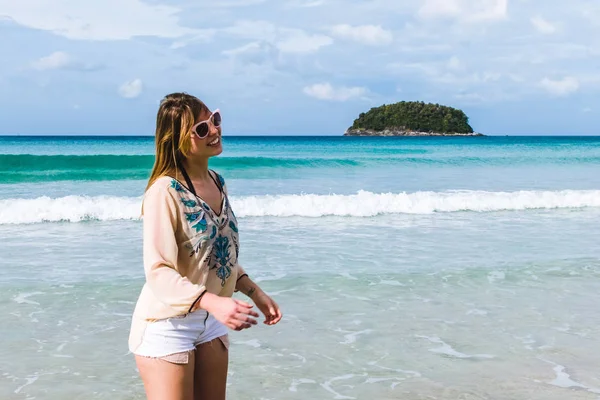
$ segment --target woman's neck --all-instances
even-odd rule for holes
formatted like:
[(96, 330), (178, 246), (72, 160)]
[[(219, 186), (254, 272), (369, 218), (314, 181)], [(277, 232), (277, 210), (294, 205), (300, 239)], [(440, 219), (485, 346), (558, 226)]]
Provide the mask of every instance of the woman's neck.
[(187, 159), (183, 161), (183, 166), (189, 176), (191, 180), (205, 180), (210, 178), (208, 170), (208, 159), (196, 160)]

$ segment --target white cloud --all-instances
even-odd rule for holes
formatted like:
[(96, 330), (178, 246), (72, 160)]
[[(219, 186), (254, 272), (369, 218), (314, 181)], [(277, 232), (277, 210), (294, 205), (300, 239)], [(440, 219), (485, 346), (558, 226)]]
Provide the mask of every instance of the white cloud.
[(257, 41), (264, 41), (270, 43), (283, 53), (310, 53), (318, 51), (322, 47), (333, 44), (333, 39), (328, 36), (317, 34), (310, 34), (300, 29), (280, 27), (266, 21), (238, 21), (236, 24), (230, 27), (223, 29), (224, 33)]
[(118, 90), (119, 95), (125, 98), (135, 98), (139, 96), (142, 92), (143, 88), (143, 82), (139, 79), (134, 79), (134, 80), (126, 82), (121, 85)]
[(309, 8), (316, 7), (324, 5), (324, 0), (296, 0), (290, 2), (286, 4), (288, 7)]
[(268, 21), (260, 20), (241, 20), (243, 21), (238, 21), (233, 25), (222, 29), (223, 33), (250, 39), (262, 40), (275, 41), (277, 37), (278, 29), (274, 24)]
[(280, 41), (276, 45), (279, 50), (286, 53), (311, 53), (317, 51), (322, 47), (330, 45), (334, 42), (330, 37), (323, 35), (311, 35), (301, 31), (297, 31)]
[(137, 36), (152, 36), (174, 38), (189, 34), (201, 35), (202, 31), (187, 28), (180, 26), (178, 17), (179, 9), (174, 7), (159, 5), (153, 5), (137, 0), (114, 0), (92, 1), (58, 0), (30, 0), (26, 1), (0, 0), (0, 17), (5, 17), (20, 25), (35, 29), (50, 31), (56, 34), (70, 39), (93, 40), (125, 40)]
[(318, 83), (304, 88), (303, 91), (306, 95), (322, 100), (339, 101), (345, 101), (365, 95), (367, 91), (367, 89), (363, 87), (345, 87), (343, 86), (335, 88), (329, 83)]
[(227, 1), (223, 0), (220, 0), (215, 2), (208, 2), (205, 4), (207, 8), (229, 8), (242, 7), (253, 6), (261, 4), (266, 2), (268, 0), (231, 0)]
[(262, 65), (270, 63), (276, 63), (278, 59), (278, 50), (270, 43), (262, 41), (255, 41), (236, 48), (223, 51), (222, 54), (232, 58), (239, 62), (243, 66), (250, 64)]
[(360, 43), (377, 46), (390, 44), (393, 40), (393, 36), (392, 32), (383, 28), (379, 25), (367, 25), (353, 26), (346, 24), (339, 24), (341, 25), (336, 25), (331, 28), (331, 34), (335, 37), (351, 40)]
[(241, 55), (250, 54), (262, 53), (263, 49), (260, 42), (252, 42), (237, 48), (223, 51), (223, 54), (227, 56), (237, 56)]
[(191, 43), (200, 42), (207, 42), (213, 39), (217, 32), (215, 29), (205, 29), (197, 33), (189, 35), (187, 35), (179, 40), (174, 41), (170, 46), (170, 49), (176, 50), (177, 49), (184, 48)]
[(579, 89), (580, 85), (579, 81), (573, 77), (569, 76), (559, 80), (553, 80), (548, 78), (544, 78), (540, 83), (541, 87), (550, 93), (557, 96), (565, 96), (575, 92)]
[(541, 33), (546, 34), (550, 34), (555, 33), (557, 29), (556, 26), (551, 23), (542, 17), (540, 16), (535, 16), (531, 18), (531, 23), (534, 27), (537, 30)]
[(33, 62), (32, 65), (33, 69), (41, 70), (60, 69), (69, 66), (73, 61), (70, 55), (64, 52), (58, 51), (46, 56), (41, 58)]
[(425, 0), (423, 6), (419, 9), (418, 14), (422, 17), (426, 18), (445, 17), (455, 17), (461, 14), (461, 8), (458, 1), (454, 0)]
[(424, 0), (424, 3), (418, 11), (418, 15), (424, 19), (447, 18), (451, 18), (471, 22), (498, 20), (506, 18), (508, 11), (508, 0)]
[(451, 57), (447, 64), (447, 65), (450, 70), (459, 71), (464, 69), (464, 65), (461, 61), (457, 56), (452, 56), (454, 57)]
[(63, 51), (58, 51), (46, 56), (45, 56), (31, 63), (31, 68), (41, 71), (47, 70), (62, 69), (84, 71), (90, 71), (99, 69), (103, 66), (83, 62)]

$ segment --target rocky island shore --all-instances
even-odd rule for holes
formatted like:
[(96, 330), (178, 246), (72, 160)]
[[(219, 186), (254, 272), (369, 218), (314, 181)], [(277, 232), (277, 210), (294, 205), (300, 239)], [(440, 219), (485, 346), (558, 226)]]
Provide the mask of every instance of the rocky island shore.
[(346, 130), (343, 136), (383, 136), (387, 137), (402, 136), (420, 137), (425, 136), (484, 136), (483, 134), (474, 132), (468, 121), (466, 114), (461, 110), (437, 104), (418, 102), (403, 102), (372, 108), (368, 112), (360, 114), (351, 127)]
[(348, 129), (344, 134), (344, 136), (381, 136), (385, 137), (404, 136), (414, 137), (429, 136), (484, 136), (483, 134), (474, 132), (470, 133), (452, 133), (436, 132), (428, 131), (428, 132), (408, 130), (404, 129), (386, 129), (379, 131), (368, 129), (359, 128), (355, 129)]

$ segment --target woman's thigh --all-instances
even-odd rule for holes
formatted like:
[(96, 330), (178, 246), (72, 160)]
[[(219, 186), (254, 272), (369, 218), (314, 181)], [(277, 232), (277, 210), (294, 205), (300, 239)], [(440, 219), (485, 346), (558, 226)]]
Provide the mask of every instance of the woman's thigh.
[(143, 382), (148, 400), (194, 400), (194, 371), (195, 365), (194, 352), (190, 352), (188, 364), (177, 364), (159, 359), (139, 356), (135, 356), (137, 366)]
[(202, 343), (196, 347), (194, 381), (194, 400), (225, 400), (226, 396), (226, 388), (228, 365), (228, 349), (229, 345), (228, 336), (223, 336), (206, 343)]

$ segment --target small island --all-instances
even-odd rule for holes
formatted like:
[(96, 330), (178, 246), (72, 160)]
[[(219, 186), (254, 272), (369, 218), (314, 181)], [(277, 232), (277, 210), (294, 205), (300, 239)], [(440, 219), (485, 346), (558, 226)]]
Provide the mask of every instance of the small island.
[(462, 110), (437, 104), (418, 102), (403, 102), (373, 108), (365, 113), (361, 113), (350, 128), (345, 132), (343, 136), (484, 136), (479, 133), (475, 133), (468, 122), (468, 118)]

